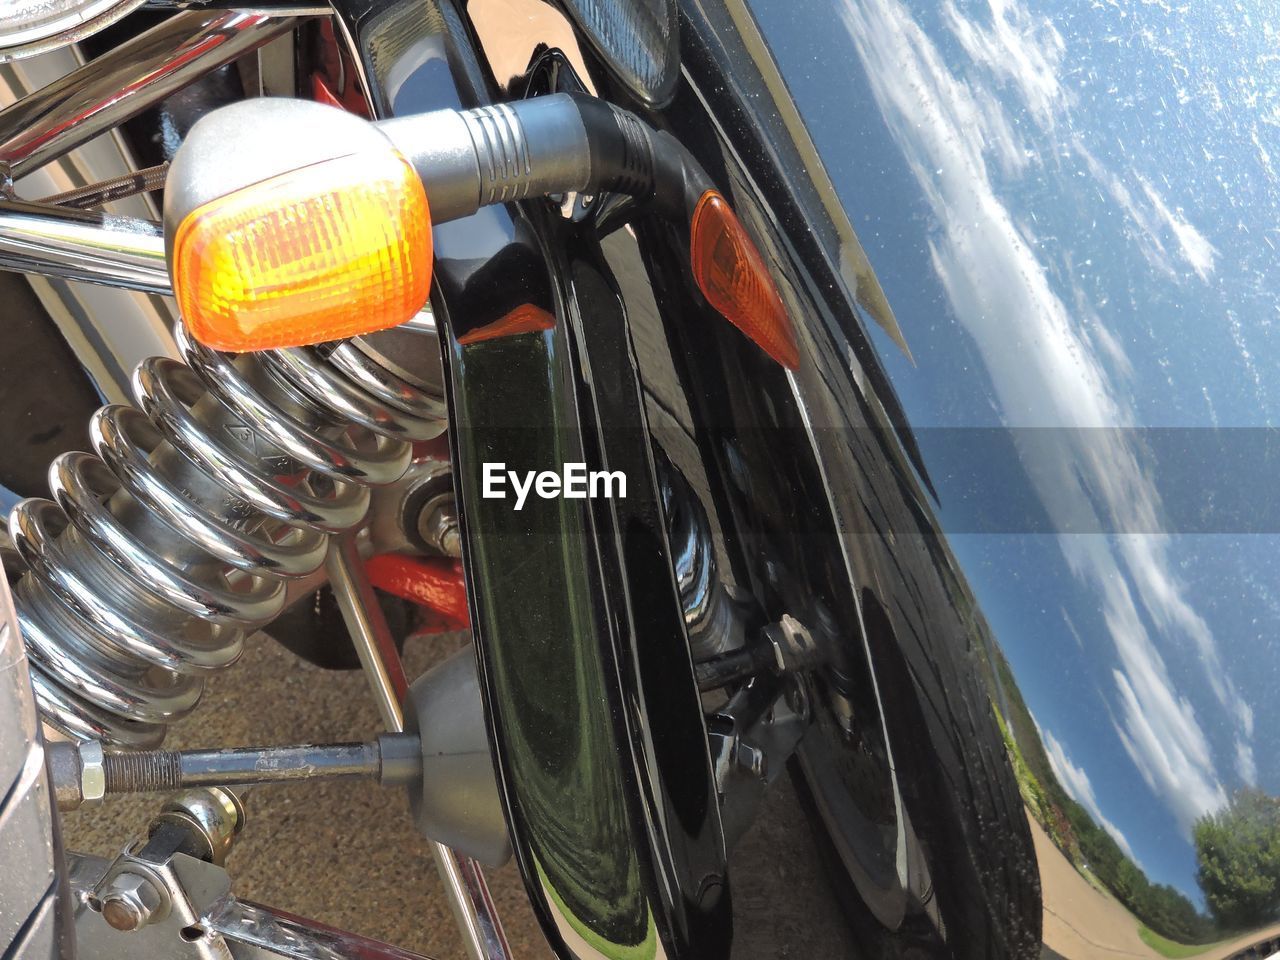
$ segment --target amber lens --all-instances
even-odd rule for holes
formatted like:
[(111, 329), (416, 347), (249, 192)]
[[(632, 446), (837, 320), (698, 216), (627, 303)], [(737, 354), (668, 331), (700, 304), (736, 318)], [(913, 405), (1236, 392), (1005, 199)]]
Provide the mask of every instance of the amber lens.
[(696, 207), (691, 226), (691, 264), (695, 280), (708, 302), (780, 364), (791, 370), (799, 365), (799, 354), (793, 330), (779, 293), (761, 255), (728, 204), (718, 192), (711, 190), (702, 195)]
[(173, 251), (173, 283), (180, 311), (195, 339), (216, 349), (237, 352), (310, 344), (372, 332), (401, 324), (421, 310), (429, 293), (432, 248), (429, 212), (422, 184), (410, 165), (396, 151), (379, 151), (332, 159), (270, 178), (198, 207), (183, 219), (176, 233)]

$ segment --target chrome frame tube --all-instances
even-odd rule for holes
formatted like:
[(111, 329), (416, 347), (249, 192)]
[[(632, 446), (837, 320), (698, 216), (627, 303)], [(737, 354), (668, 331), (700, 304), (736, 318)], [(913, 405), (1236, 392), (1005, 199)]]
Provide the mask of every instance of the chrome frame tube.
[(163, 235), (159, 225), (149, 221), (123, 217), (91, 215), (52, 206), (13, 201), (0, 203), (0, 269), (84, 281), (155, 294), (170, 295), (172, 291), (166, 264)]
[(296, 26), (297, 18), (261, 12), (253, 13), (220, 10), (180, 12), (59, 80), (0, 111), (0, 165), (7, 166), (9, 177), (15, 180), (164, 99), (205, 74), (253, 50)]
[[(366, 575), (355, 538), (346, 534), (331, 538), (326, 563), (331, 587), (358, 653), (385, 724), (393, 733), (404, 731), (402, 705), (408, 696), (408, 685), (394, 640)], [(511, 952), (480, 864), (443, 844), (432, 840), (432, 849), (445, 890), (471, 960), (508, 960)]]

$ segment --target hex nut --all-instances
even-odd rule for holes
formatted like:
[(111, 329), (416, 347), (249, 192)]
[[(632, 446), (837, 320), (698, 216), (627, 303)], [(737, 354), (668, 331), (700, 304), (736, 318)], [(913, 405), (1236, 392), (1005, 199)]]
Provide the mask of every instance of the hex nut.
[(81, 777), (81, 765), (78, 744), (70, 741), (48, 740), (45, 746), (46, 761), (57, 807), (61, 810), (74, 810), (83, 803)]
[(110, 926), (121, 931), (136, 931), (151, 921), (163, 902), (159, 892), (148, 878), (132, 872), (124, 872), (117, 875), (99, 898), (103, 917)]
[(85, 741), (79, 744), (81, 794), (83, 803), (99, 803), (105, 795), (106, 789), (103, 748), (99, 741)]
[(452, 492), (431, 497), (424, 505), (419, 514), (417, 524), (417, 532), (424, 542), (448, 556), (455, 557), (461, 556), (461, 538), (456, 508)]

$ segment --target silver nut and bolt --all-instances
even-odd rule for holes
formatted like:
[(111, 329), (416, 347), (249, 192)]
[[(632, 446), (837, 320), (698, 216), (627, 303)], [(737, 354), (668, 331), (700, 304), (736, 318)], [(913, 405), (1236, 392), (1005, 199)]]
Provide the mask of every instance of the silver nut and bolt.
[(83, 803), (96, 803), (102, 801), (106, 791), (106, 778), (104, 766), (104, 755), (101, 743), (97, 741), (85, 741), (79, 747), (81, 799)]
[(163, 902), (161, 895), (151, 880), (137, 873), (124, 872), (117, 875), (99, 897), (101, 912), (104, 919), (114, 929), (127, 932), (141, 929), (155, 917)]
[(422, 540), (448, 556), (461, 557), (461, 536), (456, 507), (452, 494), (444, 494), (432, 498), (425, 504), (418, 517), (418, 533)]

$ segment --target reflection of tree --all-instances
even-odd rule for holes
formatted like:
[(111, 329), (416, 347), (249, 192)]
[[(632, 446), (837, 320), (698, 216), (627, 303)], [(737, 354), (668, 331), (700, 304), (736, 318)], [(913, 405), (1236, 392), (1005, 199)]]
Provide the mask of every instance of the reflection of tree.
[(1199, 867), (1197, 878), (1211, 911), (1224, 928), (1235, 929), (1258, 926), (1280, 917), (1280, 800), (1255, 789), (1245, 789), (1236, 793), (1227, 807), (1216, 813), (1204, 815), (1194, 826), (1194, 839)]
[(1140, 921), (1162, 936), (1185, 945), (1206, 942), (1212, 938), (1212, 925), (1184, 895), (1171, 886), (1151, 883), (1140, 867), (1122, 850), (1114, 838), (1092, 818), (1086, 809), (1067, 794), (1049, 764), (1036, 730), (1016, 688), (1005, 689), (1012, 722), (1021, 727), (1025, 753), (999, 709), (993, 705), (1028, 811), (1078, 870), (1097, 879)]
[(1152, 883), (1138, 864), (1125, 853), (1113, 837), (1063, 787), (1049, 761), (1040, 734), (1002, 652), (992, 639), (988, 646), (989, 672), (988, 682), (993, 692), (993, 705), (1027, 810), (1076, 868), (1105, 886), (1138, 920), (1163, 937), (1184, 944), (1206, 943), (1215, 936), (1212, 924), (1187, 897), (1172, 886)]

